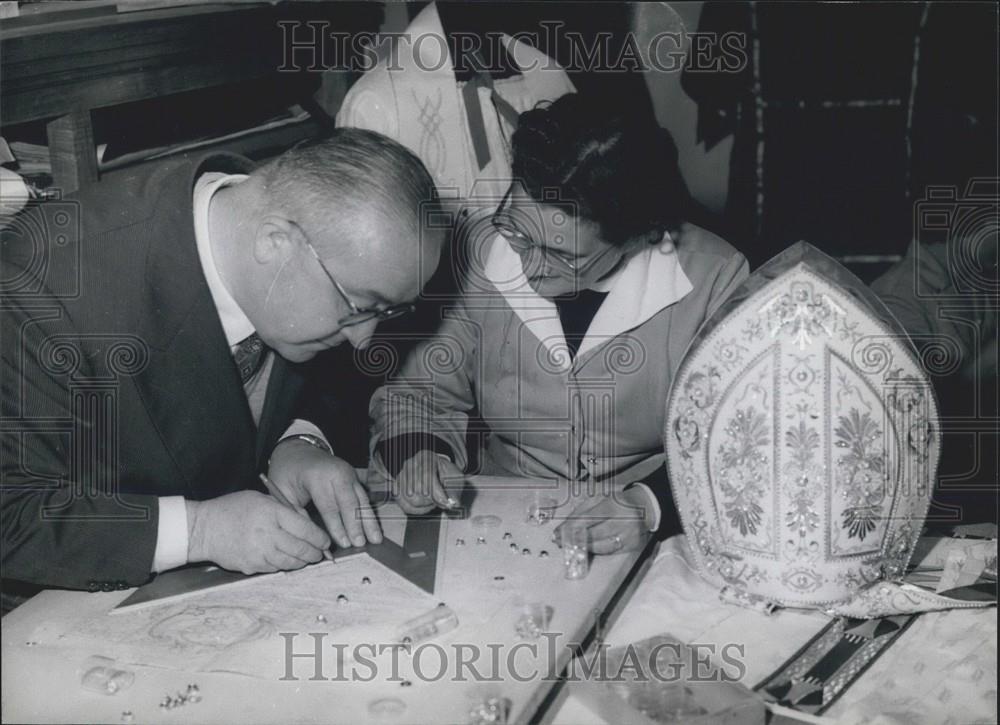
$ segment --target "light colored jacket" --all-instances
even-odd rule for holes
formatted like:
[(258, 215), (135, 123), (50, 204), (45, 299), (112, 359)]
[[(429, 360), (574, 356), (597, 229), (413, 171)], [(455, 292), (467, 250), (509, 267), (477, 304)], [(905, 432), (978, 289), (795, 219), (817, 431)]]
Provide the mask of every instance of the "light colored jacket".
[[(489, 235), (482, 254), (471, 254), (460, 297), (443, 311), (437, 333), (417, 345), (403, 362), (397, 376), (373, 395), (371, 406), (373, 466), (386, 471), (375, 449), (379, 442), (406, 433), (432, 433), (448, 443), (460, 468), (467, 466), (466, 432), (480, 439), (480, 473), (538, 478), (626, 482), (640, 479), (662, 466), (665, 405), (669, 388), (690, 340), (710, 313), (749, 275), (744, 256), (719, 237), (692, 225), (684, 225), (675, 246), (669, 237), (633, 256), (602, 288), (608, 292), (574, 358), (570, 357), (555, 304), (537, 295), (527, 284), (518, 257), (501, 236)], [(468, 426), (473, 414), (483, 421), (484, 426)]]

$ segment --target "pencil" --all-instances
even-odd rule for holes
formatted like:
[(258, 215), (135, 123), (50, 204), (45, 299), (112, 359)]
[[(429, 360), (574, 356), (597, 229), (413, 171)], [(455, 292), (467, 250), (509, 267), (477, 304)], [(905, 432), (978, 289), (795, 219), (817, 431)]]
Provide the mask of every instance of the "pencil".
[[(299, 513), (307, 518), (310, 518), (304, 507), (298, 506), (292, 503), (269, 478), (265, 473), (261, 472), (258, 476), (267, 489), (271, 496), (275, 498), (279, 503)], [(327, 548), (323, 552), (324, 559), (332, 561), (332, 554)]]

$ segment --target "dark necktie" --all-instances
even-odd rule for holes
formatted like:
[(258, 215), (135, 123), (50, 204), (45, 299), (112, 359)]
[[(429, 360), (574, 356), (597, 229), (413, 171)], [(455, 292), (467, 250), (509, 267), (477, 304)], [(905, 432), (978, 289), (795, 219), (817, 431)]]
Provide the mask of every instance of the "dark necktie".
[(233, 356), (240, 373), (241, 379), (244, 385), (258, 372), (263, 362), (267, 349), (259, 335), (254, 333), (237, 344)]

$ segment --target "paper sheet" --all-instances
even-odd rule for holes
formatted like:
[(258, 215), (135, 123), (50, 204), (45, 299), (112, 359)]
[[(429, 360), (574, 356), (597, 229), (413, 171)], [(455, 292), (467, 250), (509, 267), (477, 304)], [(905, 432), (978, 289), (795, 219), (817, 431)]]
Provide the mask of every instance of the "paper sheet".
[[(401, 623), (434, 607), (437, 600), (365, 555), (334, 562), (325, 562), (296, 571), (255, 578), (236, 586), (226, 587), (165, 604), (86, 620), (60, 638), (63, 643), (111, 655), (123, 663), (185, 670), (224, 671), (266, 678), (280, 677), (285, 672), (287, 648), (297, 653), (314, 651), (318, 641), (328, 656), (335, 656), (330, 644), (391, 644)], [(342, 594), (348, 601), (337, 602)]]

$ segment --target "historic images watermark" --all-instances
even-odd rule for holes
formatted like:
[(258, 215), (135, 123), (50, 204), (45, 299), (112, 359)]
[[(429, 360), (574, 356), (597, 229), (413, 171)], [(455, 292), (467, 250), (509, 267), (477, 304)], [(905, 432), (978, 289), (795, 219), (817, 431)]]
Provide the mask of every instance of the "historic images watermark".
[[(46, 520), (149, 520), (148, 508), (124, 500), (119, 482), (121, 443), (119, 398), (125, 379), (141, 374), (150, 361), (150, 348), (141, 336), (119, 332), (79, 332), (70, 324), (82, 299), (103, 293), (84, 272), (82, 208), (80, 202), (52, 189), (47, 202), (9, 220), (5, 233), (5, 254), (0, 283), (0, 337), (3, 341), (2, 390), (3, 409), (0, 418), (0, 447), (4, 460), (1, 488), (8, 497), (40, 497), (37, 515)], [(56, 470), (36, 465), (52, 451), (61, 451), (62, 466)], [(114, 506), (96, 511), (77, 505), (82, 500), (113, 502)]]
[(602, 642), (569, 661), (564, 674), (558, 671), (560, 649), (572, 655), (582, 651), (579, 643), (559, 643), (565, 636), (557, 632), (541, 633), (537, 640), (512, 643), (489, 643), (453, 642), (446, 645), (430, 642), (409, 646), (398, 643), (349, 643), (330, 641), (328, 632), (280, 632), (284, 642), (282, 681), (371, 682), (439, 681), (484, 683), (514, 681), (597, 680), (615, 682), (650, 682), (673, 683), (739, 682), (746, 674), (745, 645), (741, 643), (699, 643), (661, 642), (650, 648), (632, 645), (616, 648), (615, 656), (609, 657), (610, 645)]
[[(278, 70), (284, 72), (347, 70), (363, 73), (374, 68), (384, 59), (386, 70), (393, 72), (411, 68), (434, 72), (452, 65), (460, 72), (487, 72), (498, 67), (507, 42), (504, 33), (449, 33), (368, 32), (348, 33), (335, 30), (328, 20), (280, 21), (283, 45), (283, 61)], [(566, 30), (563, 21), (540, 21), (538, 30), (515, 32), (508, 37), (545, 51), (547, 57), (520, 67), (524, 72), (564, 70), (608, 73), (645, 71), (676, 72), (685, 69), (690, 72), (736, 73), (745, 68), (749, 60), (747, 34), (737, 32), (713, 33), (678, 30), (663, 31), (642, 39), (629, 32), (618, 42), (611, 32), (599, 32), (586, 37), (578, 32)], [(569, 58), (562, 68), (553, 58)]]

